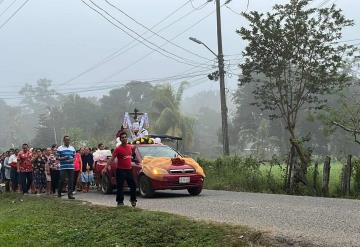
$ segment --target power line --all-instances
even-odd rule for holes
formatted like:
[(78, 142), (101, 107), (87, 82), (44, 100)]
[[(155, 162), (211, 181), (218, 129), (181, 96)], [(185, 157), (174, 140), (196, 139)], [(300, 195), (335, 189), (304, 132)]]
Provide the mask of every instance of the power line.
[[(200, 66), (199, 64), (197, 65), (195, 65), (191, 63), (185, 61), (182, 61), (178, 59), (168, 55), (158, 50), (143, 42), (143, 41), (136, 38), (131, 34), (113, 22), (103, 14), (93, 7), (88, 4), (83, 0), (81, 0), (84, 4), (94, 11), (98, 13), (100, 15), (110, 23), (127, 34), (127, 35), (131, 37), (135, 40), (141, 43), (152, 50), (157, 52), (166, 57), (175, 61), (179, 63), (185, 64), (193, 67)], [(160, 49), (165, 51), (168, 53), (172, 54), (172, 53), (167, 51), (160, 47), (154, 44), (155, 46), (160, 48)], [(124, 27), (132, 31), (132, 30), (127, 27), (121, 23)], [(115, 20), (120, 23), (115, 17), (114, 21)], [(144, 41), (151, 43), (150, 41), (144, 40)], [(135, 32), (139, 37), (140, 38), (141, 36)], [(184, 58), (180, 58), (182, 59), (184, 60)], [(90, 1), (94, 4), (91, 0)]]
[[(164, 77), (156, 78), (146, 78), (128, 79), (124, 81), (142, 81), (146, 82), (151, 81), (158, 81), (172, 79), (181, 79), (194, 76), (201, 75), (205, 72), (209, 72), (209, 70), (208, 69), (204, 70), (198, 70), (191, 72), (189, 71), (194, 70), (194, 68), (189, 69), (177, 74)], [(98, 84), (102, 83), (102, 85), (106, 84), (107, 83), (117, 83), (120, 81), (118, 80), (112, 80), (114, 81), (109, 81), (93, 82), (93, 84)], [(68, 88), (65, 90), (73, 90), (77, 88), (75, 88)], [(2, 91), (0, 94), (9, 94)], [(84, 88), (88, 88), (89, 87), (88, 85)]]
[[(237, 15), (242, 16), (243, 16), (243, 14), (234, 10), (229, 6), (227, 5), (229, 4), (225, 3), (225, 7), (232, 12)], [(242, 13), (246, 13), (248, 11), (250, 3), (250, 0), (247, 0), (247, 3), (245, 11)]]
[[(149, 79), (133, 79), (130, 81), (154, 81), (174, 79), (182, 79), (193, 76), (197, 75), (201, 75), (205, 73), (206, 71), (208, 74), (209, 70), (210, 69), (206, 69), (204, 70), (199, 70), (189, 73), (185, 73), (190, 70), (187, 70), (185, 71), (176, 75), (168, 76), (169, 77), (164, 77)], [(99, 81), (101, 82), (97, 82), (97, 84), (105, 84), (110, 82), (117, 82), (115, 81)], [(194, 68), (190, 69), (193, 70)]]
[[(191, 51), (179, 45), (164, 37), (155, 32), (132, 17), (124, 11), (118, 7), (107, 0), (104, 1), (109, 4), (109, 5), (117, 10), (130, 19), (156, 36), (164, 40), (182, 50), (198, 57), (207, 60), (211, 60), (207, 58)], [(206, 1), (205, 6), (207, 3)]]
[(17, 2), (17, 0), (14, 0), (2, 13), (1, 11), (0, 18), (9, 8), (13, 7), (11, 6)]
[[(136, 40), (152, 50), (154, 50), (159, 53), (166, 57), (171, 59), (177, 62), (185, 64), (192, 66), (194, 66), (194, 61), (182, 57), (178, 55), (168, 51), (159, 46), (143, 37), (135, 31), (128, 27), (113, 16), (108, 12), (95, 3), (91, 0), (89, 0), (95, 7), (99, 9), (107, 15), (116, 22), (120, 24), (123, 27), (121, 27), (113, 22), (109, 19), (103, 14), (101, 12), (85, 3), (85, 0), (80, 0), (84, 3), (99, 14), (104, 18), (110, 23), (116, 27), (135, 40)], [(138, 38), (134, 37), (134, 35), (133, 34), (135, 34)], [(132, 34), (131, 35), (128, 31), (132, 32)], [(157, 49), (153, 48), (156, 47)], [(162, 52), (158, 51), (161, 50)], [(162, 53), (165, 52), (166, 54)], [(168, 54), (170, 55), (165, 55)]]
[(200, 10), (206, 6), (209, 2), (209, 1), (206, 2), (198, 7), (195, 6), (193, 2), (193, 0), (190, 0), (191, 5), (194, 10)]
[[(134, 82), (135, 81), (152, 83), (168, 81), (169, 80), (179, 80), (195, 78), (203, 76), (208, 76), (206, 75), (210, 72), (206, 71), (196, 71), (191, 73), (185, 74), (183, 73), (166, 77), (157, 78), (143, 79), (136, 79), (126, 80), (120, 83), (119, 81), (115, 81), (111, 82), (116, 84), (111, 85), (100, 85), (96, 87), (89, 88), (89, 86), (77, 88), (67, 89), (63, 91), (58, 91), (50, 94), (36, 95), (31, 97), (41, 97), (57, 95), (65, 94), (78, 93), (86, 92), (99, 91), (115, 88), (126, 84), (130, 82)], [(6, 94), (5, 97), (0, 97), (0, 99), (18, 99), (25, 98), (25, 96), (12, 95)], [(206, 72), (208, 73), (203, 73)]]
[(321, 2), (317, 8), (321, 8), (328, 4), (331, 0), (324, 0), (322, 3)]
[(11, 15), (10, 16), (1, 26), (0, 24), (0, 30), (14, 17), (15, 17), (16, 14), (30, 1), (28, 0), (26, 0), (15, 12)]
[[(67, 81), (63, 84), (60, 86), (67, 84), (72, 81), (91, 71), (108, 62), (125, 53), (134, 47), (135, 47), (140, 44), (138, 42), (137, 44), (135, 39), (129, 43), (112, 54), (103, 60), (103, 61), (98, 63), (77, 75), (77, 76), (73, 77)], [(129, 68), (141, 61), (150, 55), (154, 53), (154, 51), (149, 53), (133, 63), (125, 67), (106, 78), (103, 80), (108, 80), (108, 79)], [(171, 39), (172, 40), (176, 39), (178, 37), (187, 31), (194, 27), (214, 13), (216, 11), (212, 11), (212, 12), (205, 16), (183, 31)], [(166, 26), (157, 31), (159, 32), (165, 30), (179, 21), (182, 20), (194, 12), (194, 10), (190, 10), (192, 11), (188, 12)], [(166, 17), (161, 21), (153, 26), (152, 28), (156, 27), (186, 5), (189, 1), (187, 1), (187, 2), (174, 11)], [(127, 47), (134, 43), (136, 43), (134, 45), (125, 50), (124, 51), (123, 49)], [(149, 38), (153, 37), (155, 35), (151, 35)], [(117, 53), (121, 51), (122, 49), (123, 51), (121, 53)], [(165, 45), (167, 43), (165, 43), (161, 45)]]
[[(74, 76), (67, 80), (64, 84), (68, 84), (70, 82), (75, 80), (84, 75), (109, 62), (133, 48), (139, 45), (135, 40), (133, 40), (128, 43), (115, 51), (105, 58), (99, 62), (98, 62), (92, 66), (75, 76)], [(183, 4), (165, 17), (153, 26), (150, 28), (152, 29), (158, 26), (165, 21), (175, 14), (187, 5), (191, 0), (189, 0)], [(186, 14), (186, 15), (182, 16), (178, 19), (168, 25), (157, 32), (160, 32), (166, 29), (187, 16), (194, 12), (195, 11), (191, 11)], [(147, 32), (146, 30), (142, 35), (146, 34)], [(129, 46), (133, 44), (135, 44), (133, 46), (129, 47)]]
[[(124, 67), (112, 74), (105, 78), (103, 79), (106, 80), (107, 80), (113, 77), (131, 67), (135, 65), (143, 60), (155, 52), (156, 51), (151, 51), (134, 62)], [(169, 40), (175, 40), (175, 39), (194, 27), (213, 14), (216, 11), (211, 11), (211, 12), (193, 24)], [(163, 43), (162, 46), (166, 45), (168, 43)], [(205, 66), (200, 66), (199, 64), (199, 67), (203, 67)]]

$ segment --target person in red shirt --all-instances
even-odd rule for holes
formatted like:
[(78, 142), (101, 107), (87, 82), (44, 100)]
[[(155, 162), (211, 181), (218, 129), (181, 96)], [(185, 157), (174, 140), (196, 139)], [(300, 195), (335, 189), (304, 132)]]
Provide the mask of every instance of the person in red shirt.
[(77, 152), (75, 155), (74, 166), (74, 177), (73, 190), (74, 188), (73, 194), (76, 194), (78, 182), (79, 180), (79, 175), (81, 171), (82, 167), (82, 161), (81, 156), (84, 152), (84, 148), (82, 146)]
[(32, 173), (32, 153), (29, 151), (27, 143), (22, 145), (22, 150), (18, 153), (17, 160), (17, 170), (19, 173), (22, 190), (24, 194), (27, 194), (29, 190), (32, 183), (33, 178)]
[(134, 155), (134, 147), (127, 143), (127, 132), (123, 132), (119, 135), (121, 143), (114, 151), (112, 155), (112, 158), (108, 161), (106, 169), (109, 169), (110, 164), (111, 165), (115, 158), (117, 158), (116, 180), (117, 188), (117, 195), (116, 197), (117, 205), (120, 206), (124, 205), (124, 199), (123, 186), (125, 179), (130, 189), (130, 201), (132, 206), (135, 207), (137, 202), (136, 197), (136, 185), (133, 177), (131, 164), (132, 158), (133, 153)]

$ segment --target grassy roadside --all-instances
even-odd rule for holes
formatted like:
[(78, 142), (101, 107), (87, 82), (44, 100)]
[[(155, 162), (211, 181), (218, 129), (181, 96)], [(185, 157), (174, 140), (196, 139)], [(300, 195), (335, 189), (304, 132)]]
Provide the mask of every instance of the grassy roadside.
[[(206, 177), (204, 187), (207, 189), (234, 191), (261, 192), (262, 193), (287, 194), (284, 190), (284, 183), (285, 165), (273, 165), (260, 163), (255, 159), (250, 157), (230, 156), (228, 157), (223, 157), (213, 160), (198, 159), (198, 162), (201, 164), (205, 171)], [(321, 190), (323, 174), (323, 164), (320, 163), (318, 167), (318, 174), (316, 180), (317, 194), (314, 188), (314, 164), (309, 165), (307, 176), (309, 185), (302, 189), (301, 195), (315, 196), (321, 194)], [(342, 197), (340, 190), (342, 167), (343, 169), (343, 163), (337, 161), (331, 163), (331, 167), (329, 187), (329, 197)], [(354, 175), (351, 182), (351, 196), (348, 198), (360, 199), (360, 182), (356, 183)], [(358, 181), (360, 181), (360, 172), (358, 176)], [(356, 174), (355, 168), (352, 174)]]
[(0, 246), (187, 246), (260, 246), (267, 241), (266, 246), (274, 246), (261, 233), (250, 230), (244, 227), (194, 221), (184, 217), (163, 213), (151, 212), (127, 207), (117, 208), (112, 208), (90, 205), (84, 202), (63, 200), (47, 197), (23, 196), (16, 194), (0, 194)]

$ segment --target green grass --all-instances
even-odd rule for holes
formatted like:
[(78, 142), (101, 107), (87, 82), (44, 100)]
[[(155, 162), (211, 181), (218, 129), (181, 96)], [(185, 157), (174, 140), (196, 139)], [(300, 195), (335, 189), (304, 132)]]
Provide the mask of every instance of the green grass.
[[(284, 180), (285, 165), (275, 165), (271, 168), (270, 164), (254, 164), (254, 160), (250, 158), (247, 159), (243, 157), (223, 157), (216, 160), (205, 160), (199, 159), (198, 161), (204, 168), (206, 175), (205, 184), (205, 188), (212, 189), (235, 191), (261, 192), (266, 193), (286, 193), (283, 188)], [(343, 163), (334, 160), (331, 164), (329, 187), (329, 197), (340, 197), (341, 195), (340, 191), (341, 175)], [(310, 185), (304, 189), (303, 194), (306, 195), (316, 195), (313, 189), (313, 183), (314, 165), (312, 164), (308, 169), (307, 177)], [(319, 174), (317, 180), (317, 184), (318, 192), (320, 193), (322, 184), (323, 170), (323, 164), (319, 164), (318, 169)], [(352, 197), (359, 195), (360, 191), (356, 191), (354, 183), (354, 179), (352, 179)]]
[(16, 194), (0, 194), (0, 246), (150, 246), (227, 246), (256, 246), (267, 239), (261, 233), (250, 230), (244, 227), (195, 221), (184, 217), (163, 213), (152, 212), (126, 207), (117, 208), (94, 206), (82, 202), (46, 197), (23, 196)]

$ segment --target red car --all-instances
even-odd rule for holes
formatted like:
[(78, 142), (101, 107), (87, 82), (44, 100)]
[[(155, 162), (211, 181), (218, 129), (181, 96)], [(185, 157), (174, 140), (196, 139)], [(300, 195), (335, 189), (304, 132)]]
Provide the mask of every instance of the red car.
[[(195, 196), (200, 194), (203, 188), (204, 176), (203, 172), (199, 172), (194, 167), (185, 162), (178, 164), (170, 163), (167, 169), (152, 166), (150, 172), (154, 174), (149, 174), (149, 169), (144, 169), (148, 167), (143, 166), (143, 161), (145, 156), (164, 158), (181, 158), (178, 160), (182, 160), (182, 155), (167, 145), (161, 144), (141, 144), (136, 145), (135, 154), (132, 161), (132, 169), (133, 175), (141, 196), (146, 197), (153, 197), (155, 190), (182, 190), (187, 189), (190, 194)], [(115, 159), (110, 169), (102, 173), (102, 191), (107, 194), (113, 192), (113, 189), (116, 189), (116, 172), (117, 160)], [(160, 179), (156, 179), (158, 175)]]

